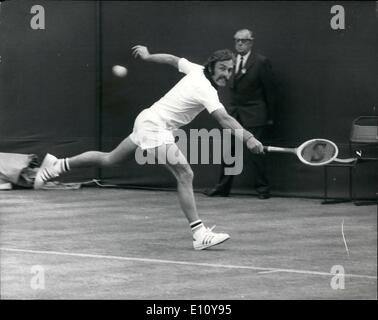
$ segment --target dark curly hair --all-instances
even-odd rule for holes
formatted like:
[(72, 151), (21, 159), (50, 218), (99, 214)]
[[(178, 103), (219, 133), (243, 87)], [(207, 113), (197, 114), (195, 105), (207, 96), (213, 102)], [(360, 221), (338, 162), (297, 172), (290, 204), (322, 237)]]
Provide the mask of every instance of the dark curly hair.
[(208, 77), (213, 73), (214, 67), (216, 62), (221, 61), (233, 60), (235, 63), (235, 56), (233, 52), (231, 50), (227, 49), (221, 49), (223, 50), (218, 50), (213, 53), (207, 60), (204, 65), (204, 72), (207, 77)]

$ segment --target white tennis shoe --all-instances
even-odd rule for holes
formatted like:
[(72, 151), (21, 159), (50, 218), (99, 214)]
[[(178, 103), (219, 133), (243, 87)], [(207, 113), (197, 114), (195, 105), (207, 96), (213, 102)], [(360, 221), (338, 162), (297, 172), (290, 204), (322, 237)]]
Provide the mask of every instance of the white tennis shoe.
[(227, 234), (223, 233), (216, 233), (212, 231), (215, 227), (214, 225), (212, 228), (208, 228), (204, 227), (194, 233), (193, 238), (193, 245), (195, 250), (202, 250), (222, 243), (230, 238), (231, 237)]
[(47, 153), (36, 175), (34, 183), (34, 189), (41, 189), (47, 181), (48, 181), (59, 176), (59, 174), (55, 168), (54, 167), (55, 163), (59, 160), (54, 156), (52, 155)]

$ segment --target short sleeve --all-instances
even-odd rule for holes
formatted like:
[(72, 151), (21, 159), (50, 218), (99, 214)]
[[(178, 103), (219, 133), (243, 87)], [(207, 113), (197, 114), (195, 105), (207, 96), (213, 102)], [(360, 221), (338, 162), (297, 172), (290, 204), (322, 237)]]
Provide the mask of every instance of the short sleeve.
[(208, 87), (210, 88), (204, 88), (204, 89), (200, 91), (200, 95), (199, 99), (202, 105), (206, 108), (209, 113), (211, 113), (218, 109), (224, 108), (223, 104), (219, 101), (219, 97), (217, 91), (212, 87)]
[(184, 58), (181, 58), (178, 63), (178, 68), (179, 72), (181, 72), (187, 74), (195, 70), (202, 70), (203, 68), (203, 66), (193, 63)]

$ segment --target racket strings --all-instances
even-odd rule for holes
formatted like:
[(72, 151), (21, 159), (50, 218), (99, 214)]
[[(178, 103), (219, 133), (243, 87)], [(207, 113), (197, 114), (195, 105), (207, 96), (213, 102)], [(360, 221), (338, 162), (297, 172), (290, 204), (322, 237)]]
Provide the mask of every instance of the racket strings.
[(329, 161), (331, 159), (334, 157), (337, 151), (333, 145), (324, 141), (314, 141), (308, 145), (303, 148), (302, 152), (302, 156), (307, 162), (317, 164)]

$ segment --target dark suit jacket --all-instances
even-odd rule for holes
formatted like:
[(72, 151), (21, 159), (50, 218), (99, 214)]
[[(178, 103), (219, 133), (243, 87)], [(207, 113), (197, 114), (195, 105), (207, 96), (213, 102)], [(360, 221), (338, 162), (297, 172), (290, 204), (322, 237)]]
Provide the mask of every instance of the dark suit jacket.
[(232, 77), (230, 87), (230, 104), (227, 109), (230, 114), (240, 121), (243, 126), (247, 127), (253, 127), (266, 125), (267, 121), (274, 119), (274, 112), (276, 101), (276, 85), (270, 62), (266, 57), (252, 52), (248, 59), (243, 71)]

